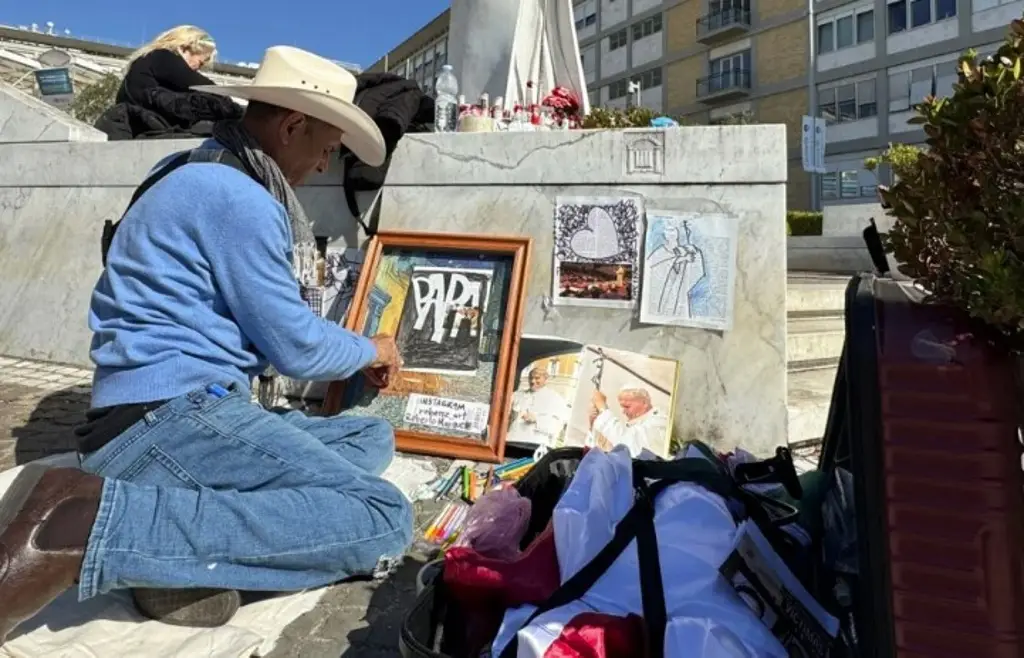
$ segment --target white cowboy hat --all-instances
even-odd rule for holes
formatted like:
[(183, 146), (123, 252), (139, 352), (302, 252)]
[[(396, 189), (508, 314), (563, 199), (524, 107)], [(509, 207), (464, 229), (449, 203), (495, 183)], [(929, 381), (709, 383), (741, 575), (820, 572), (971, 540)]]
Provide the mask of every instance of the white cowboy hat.
[(385, 142), (375, 122), (353, 102), (357, 86), (356, 78), (340, 66), (315, 54), (290, 46), (275, 46), (267, 49), (258, 71), (249, 85), (203, 85), (191, 87), (197, 91), (261, 102), (291, 110), (319, 119), (343, 132), (342, 142), (362, 161), (371, 166), (380, 166), (386, 158)]

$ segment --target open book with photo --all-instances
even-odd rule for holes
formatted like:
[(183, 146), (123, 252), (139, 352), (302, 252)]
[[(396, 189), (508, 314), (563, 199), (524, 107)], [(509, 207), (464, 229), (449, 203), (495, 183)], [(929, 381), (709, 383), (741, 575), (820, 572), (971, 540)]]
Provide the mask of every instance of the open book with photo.
[(644, 449), (661, 457), (668, 456), (679, 366), (675, 360), (593, 345), (585, 345), (535, 359), (522, 369), (518, 388), (512, 397), (508, 442), (545, 446), (550, 448), (567, 446), (594, 447), (609, 450), (623, 444), (637, 457)]
[(830, 647), (839, 630), (838, 620), (827, 612), (806, 589), (773, 549), (767, 539), (755, 523), (749, 520), (742, 523), (738, 528), (734, 550), (722, 565), (720, 571), (742, 599), (775, 635), (791, 657), (804, 658), (827, 656)]

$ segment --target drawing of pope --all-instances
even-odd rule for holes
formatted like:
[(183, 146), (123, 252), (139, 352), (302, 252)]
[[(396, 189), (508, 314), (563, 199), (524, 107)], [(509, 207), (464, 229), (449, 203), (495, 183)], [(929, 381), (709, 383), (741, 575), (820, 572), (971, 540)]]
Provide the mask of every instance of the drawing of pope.
[(651, 310), (658, 315), (690, 318), (690, 302), (689, 295), (694, 286), (707, 274), (704, 254), (692, 243), (689, 222), (682, 221), (682, 233), (677, 226), (670, 223), (663, 224), (664, 242), (648, 254), (646, 268), (646, 279), (652, 290), (651, 302), (655, 307)]
[(529, 374), (529, 389), (517, 391), (513, 394), (511, 409), (511, 421), (508, 437), (509, 441), (556, 447), (555, 443), (568, 421), (569, 405), (565, 399), (546, 385), (548, 381), (548, 373), (540, 367), (534, 367)]

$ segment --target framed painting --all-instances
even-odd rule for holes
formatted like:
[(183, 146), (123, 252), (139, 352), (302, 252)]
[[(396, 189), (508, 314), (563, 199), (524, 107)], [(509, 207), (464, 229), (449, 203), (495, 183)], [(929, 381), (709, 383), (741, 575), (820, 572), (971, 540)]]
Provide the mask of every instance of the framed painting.
[(331, 382), (324, 402), (323, 413), (379, 416), (394, 426), (399, 451), (499, 463), (503, 458), (509, 422), (510, 401), (518, 374), (516, 370), (531, 243), (531, 238), (382, 231), (370, 239), (345, 326), (366, 336), (394, 335), (404, 365), (385, 388), (374, 387), (361, 373), (344, 382)]

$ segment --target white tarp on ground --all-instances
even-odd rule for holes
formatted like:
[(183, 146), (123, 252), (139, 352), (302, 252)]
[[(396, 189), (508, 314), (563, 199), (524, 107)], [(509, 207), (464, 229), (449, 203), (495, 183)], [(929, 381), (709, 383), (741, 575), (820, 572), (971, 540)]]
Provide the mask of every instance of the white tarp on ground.
[(459, 80), (460, 92), (472, 103), (483, 93), (487, 93), (492, 101), (503, 96), (505, 107), (527, 103), (526, 82), (532, 81), (540, 96), (531, 100), (538, 102), (555, 86), (561, 86), (575, 92), (581, 100), (584, 115), (590, 110), (571, 0), (452, 0), (447, 58)]
[[(228, 626), (210, 629), (173, 627), (145, 619), (135, 610), (128, 593), (116, 593), (100, 596), (84, 603), (77, 603), (77, 589), (67, 592), (33, 619), (22, 625), (0, 649), (0, 658), (37, 658), (56, 656), (63, 658), (91, 658), (116, 656), (120, 658), (196, 658), (244, 658), (269, 654), (284, 629), (293, 621), (316, 605), (325, 590), (321, 589), (273, 598), (244, 606)], [(437, 476), (436, 470), (426, 460), (397, 456), (383, 476), (410, 496)], [(77, 454), (70, 453), (49, 458), (43, 462), (64, 466), (78, 466)], [(0, 473), (0, 496), (10, 486), (21, 467)]]

